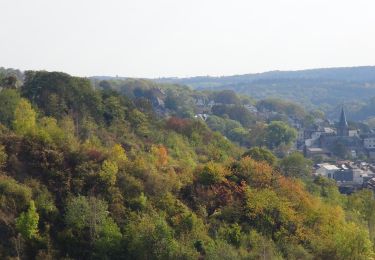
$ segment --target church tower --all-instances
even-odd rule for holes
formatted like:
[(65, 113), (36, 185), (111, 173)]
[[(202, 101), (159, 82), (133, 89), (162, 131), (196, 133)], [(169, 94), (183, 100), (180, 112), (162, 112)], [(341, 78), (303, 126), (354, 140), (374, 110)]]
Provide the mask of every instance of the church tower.
[(342, 107), (340, 118), (340, 120), (338, 124), (337, 131), (337, 135), (340, 136), (349, 136), (349, 129), (348, 124), (346, 119), (346, 115), (344, 109), (344, 107)]

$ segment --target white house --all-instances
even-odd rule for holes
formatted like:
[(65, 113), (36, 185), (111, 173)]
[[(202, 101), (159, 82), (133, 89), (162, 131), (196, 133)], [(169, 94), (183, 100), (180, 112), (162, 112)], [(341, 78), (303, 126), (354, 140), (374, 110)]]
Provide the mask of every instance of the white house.
[(315, 174), (318, 175), (333, 179), (334, 177), (334, 173), (341, 169), (336, 166), (328, 163), (321, 163), (323, 164), (318, 164), (319, 168), (316, 170)]
[(323, 130), (325, 134), (336, 134), (336, 132), (333, 128), (329, 127), (324, 127)]
[(349, 137), (354, 137), (354, 136), (358, 137), (359, 135), (358, 130), (356, 129), (352, 129), (354, 130), (349, 130)]
[(197, 114), (193, 117), (206, 121), (209, 116), (210, 115), (203, 113), (204, 114), (199, 113), (201, 114)]

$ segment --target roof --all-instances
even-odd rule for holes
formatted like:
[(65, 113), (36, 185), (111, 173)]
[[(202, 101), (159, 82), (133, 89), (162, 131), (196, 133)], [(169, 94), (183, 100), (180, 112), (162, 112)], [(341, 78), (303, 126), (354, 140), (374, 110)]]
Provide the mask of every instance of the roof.
[(341, 169), (336, 166), (331, 164), (325, 163), (321, 164), (319, 164), (317, 165), (321, 168), (323, 168), (327, 170), (337, 170)]
[(335, 130), (329, 127), (325, 127), (323, 128), (325, 133), (334, 133), (335, 131)]
[(315, 148), (311, 147), (306, 149), (309, 151), (312, 152), (323, 152), (323, 149), (321, 148)]
[(344, 163), (343, 165), (342, 163), (341, 168), (345, 170), (349, 169)]

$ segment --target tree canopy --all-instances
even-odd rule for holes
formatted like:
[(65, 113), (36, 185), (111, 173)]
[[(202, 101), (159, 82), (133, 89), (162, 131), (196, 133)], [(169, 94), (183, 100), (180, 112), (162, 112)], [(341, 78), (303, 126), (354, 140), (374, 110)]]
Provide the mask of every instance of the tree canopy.
[[(295, 138), (295, 130), (282, 122), (245, 123), (231, 117), (239, 116), (239, 105), (228, 104), (223, 108), (229, 117), (218, 115), (206, 121), (180, 115), (190, 101), (192, 89), (167, 85), (172, 92), (171, 97), (187, 99), (185, 104), (178, 103), (176, 112), (172, 101), (166, 115), (157, 114), (157, 107), (150, 103), (150, 97), (139, 99), (135, 95), (146, 95), (164, 92), (163, 85), (152, 84), (145, 80), (130, 80), (125, 86), (120, 82), (113, 81), (93, 87), (88, 79), (73, 77), (60, 72), (26, 72), (24, 85), (20, 88), (0, 90), (0, 99), (10, 98), (10, 102), (0, 108), (0, 259), (7, 259), (283, 259), (374, 259), (374, 246), (375, 201), (372, 191), (363, 191), (350, 195), (341, 195), (333, 181), (321, 177), (313, 178), (310, 174), (311, 162), (296, 152), (279, 159), (272, 153), (280, 147), (290, 145)], [(237, 143), (252, 145), (247, 151)]]

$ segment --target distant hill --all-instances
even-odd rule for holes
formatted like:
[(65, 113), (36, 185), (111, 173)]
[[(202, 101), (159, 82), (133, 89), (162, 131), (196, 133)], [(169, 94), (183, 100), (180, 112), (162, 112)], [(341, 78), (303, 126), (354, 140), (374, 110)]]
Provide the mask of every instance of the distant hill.
[(175, 83), (189, 86), (193, 88), (202, 90), (206, 89), (213, 90), (230, 89), (236, 91), (237, 93), (249, 95), (257, 99), (276, 97), (291, 100), (299, 103), (307, 107), (318, 107), (326, 111), (329, 111), (341, 104), (351, 102), (361, 102), (366, 101), (370, 98), (375, 96), (375, 66), (363, 66), (361, 67), (329, 68), (302, 70), (298, 71), (273, 71), (261, 73), (229, 76), (215, 77), (206, 76), (186, 78), (164, 78), (154, 79), (158, 82), (169, 83)]

